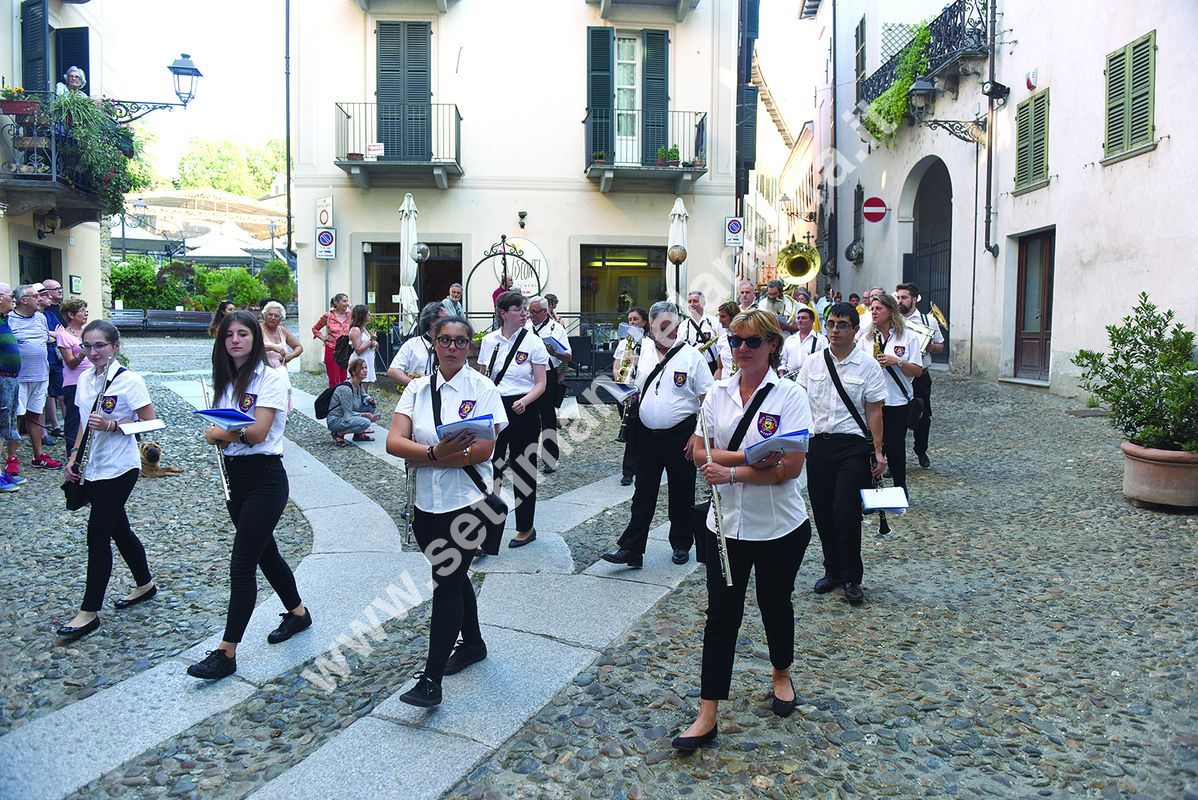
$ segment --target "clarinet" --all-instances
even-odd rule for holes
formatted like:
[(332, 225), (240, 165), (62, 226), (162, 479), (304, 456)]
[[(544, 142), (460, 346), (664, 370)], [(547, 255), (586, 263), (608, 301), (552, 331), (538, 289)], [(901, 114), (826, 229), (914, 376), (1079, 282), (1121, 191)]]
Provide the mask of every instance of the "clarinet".
[[(76, 460), (76, 470), (79, 476), (80, 487), (86, 483), (85, 469), (92, 449), (96, 431), (88, 429), (85, 434), (80, 453)], [(108, 371), (111, 364), (111, 360), (104, 362), (102, 371), (98, 366), (96, 370), (98, 379), (97, 394), (91, 413), (96, 413), (101, 403)]]
[[(711, 486), (711, 501), (715, 516), (717, 547), (719, 553), (721, 573), (725, 580), (725, 584), (728, 588), (733, 585), (725, 535), (723, 530), (722, 513), (719, 490), (718, 486)], [(713, 460), (711, 452), (714, 446), (714, 441), (709, 438), (707, 424), (704, 409), (700, 406), (699, 413), (700, 426), (705, 446), (706, 464), (711, 465)]]

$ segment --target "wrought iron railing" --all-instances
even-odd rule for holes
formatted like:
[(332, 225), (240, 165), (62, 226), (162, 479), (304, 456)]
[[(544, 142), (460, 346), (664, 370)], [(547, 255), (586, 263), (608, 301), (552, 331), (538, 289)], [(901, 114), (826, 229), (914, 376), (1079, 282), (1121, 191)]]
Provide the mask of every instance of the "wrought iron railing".
[[(956, 0), (929, 23), (930, 41), (927, 52), (928, 63), (927, 76), (933, 76), (961, 57), (985, 55), (987, 51), (986, 16), (986, 0)], [(862, 81), (860, 95), (862, 102), (869, 103), (886, 91), (894, 82), (899, 64), (913, 43), (909, 42), (877, 70)]]
[[(707, 112), (683, 111), (656, 111), (640, 109), (605, 109), (588, 109), (584, 120), (585, 138), (585, 163), (587, 167), (600, 162), (620, 166), (664, 166), (684, 168), (700, 168), (705, 166), (707, 158)], [(676, 148), (676, 157), (670, 151)]]
[[(15, 113), (0, 113), (0, 178), (34, 181), (60, 182), (90, 193), (96, 193), (96, 189), (84, 180), (79, 170), (79, 147), (69, 127), (54, 123), (35, 101), (5, 101), (5, 106)], [(12, 105), (13, 102), (27, 102), (28, 110)]]
[[(336, 161), (420, 162), (461, 164), (461, 117), (456, 104), (343, 102), (336, 104)], [(381, 145), (382, 153), (375, 156), (371, 152)]]

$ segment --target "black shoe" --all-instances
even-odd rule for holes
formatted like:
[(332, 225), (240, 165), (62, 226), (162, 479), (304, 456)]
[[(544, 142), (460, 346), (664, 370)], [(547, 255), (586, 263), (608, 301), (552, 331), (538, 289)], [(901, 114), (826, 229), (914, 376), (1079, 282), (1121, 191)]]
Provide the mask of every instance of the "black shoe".
[(643, 566), (643, 554), (635, 553), (629, 550), (622, 548), (618, 548), (615, 552), (604, 554), (600, 557), (605, 561), (615, 564), (623, 564), (632, 569), (641, 569)]
[(623, 474), (620, 482), (621, 486), (628, 486), (633, 484), (634, 480), (634, 476), (629, 474)]
[(479, 548), (474, 551), (473, 555), (473, 559), (476, 563), (489, 555), (481, 548)]
[(548, 475), (552, 474), (556, 472), (556, 468), (547, 464), (543, 468), (542, 473)]
[(772, 712), (777, 716), (783, 718), (789, 717), (794, 711), (798, 704), (798, 696), (796, 691), (794, 690), (793, 679), (791, 679), (791, 686), (794, 697), (788, 701), (783, 700), (774, 695), (772, 699)]
[(864, 602), (864, 594), (858, 583), (854, 582), (846, 582), (843, 584), (845, 600), (852, 605), (858, 605)]
[(400, 701), (410, 705), (427, 708), (440, 704), (442, 700), (442, 692), (441, 685), (421, 673), (417, 678), (415, 686), (400, 696)]
[(825, 575), (815, 583), (813, 589), (816, 594), (825, 594), (830, 592), (839, 586), (839, 583), (830, 577)]
[(523, 539), (519, 539), (514, 536), (508, 543), (508, 548), (518, 548), (526, 545), (536, 540), (536, 532), (534, 528), (529, 536)]
[(230, 657), (221, 649), (213, 650), (201, 661), (188, 667), (186, 672), (193, 677), (210, 680), (220, 679), (236, 672), (236, 657)]
[(56, 426), (48, 432), (50, 436), (57, 438), (64, 438), (65, 434), (62, 428)]
[(920, 467), (926, 469), (930, 468), (930, 461), (926, 453), (916, 453), (917, 457)]
[(59, 627), (56, 632), (58, 636), (69, 641), (77, 640), (98, 629), (100, 625), (100, 619), (97, 615), (89, 622), (81, 626), (74, 627), (68, 626)]
[(678, 736), (672, 740), (672, 746), (676, 749), (686, 751), (693, 751), (710, 743), (715, 739), (718, 733), (718, 723), (707, 733), (700, 736), (694, 736), (690, 737)]
[(158, 589), (156, 585), (151, 587), (148, 591), (131, 600), (119, 599), (114, 602), (114, 608), (121, 610), (126, 609), (151, 599), (157, 594)]
[(480, 662), (487, 657), (487, 649), (485, 643), (469, 644), (462, 641), (454, 650), (447, 661), (444, 671), (445, 676), (456, 674), (472, 664)]
[(289, 612), (284, 612), (279, 615), (283, 618), (278, 628), (268, 634), (267, 641), (271, 644), (282, 643), (298, 633), (312, 626), (312, 619), (309, 611), (306, 607), (303, 616), (298, 616)]
[(686, 564), (690, 559), (689, 550), (685, 549), (675, 548), (671, 559), (673, 563), (679, 565)]

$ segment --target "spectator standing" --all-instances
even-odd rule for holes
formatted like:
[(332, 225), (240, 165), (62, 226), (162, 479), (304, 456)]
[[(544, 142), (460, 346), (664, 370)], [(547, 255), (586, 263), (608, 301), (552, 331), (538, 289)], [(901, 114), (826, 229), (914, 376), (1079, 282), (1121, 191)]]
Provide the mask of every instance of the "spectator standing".
[(64, 323), (54, 331), (56, 347), (64, 365), (62, 380), (66, 408), (64, 419), (65, 437), (69, 447), (76, 441), (80, 420), (75, 401), (79, 377), (89, 365), (81, 345), (83, 328), (87, 324), (89, 315), (87, 303), (81, 299), (73, 298), (62, 304), (61, 310)]
[(209, 334), (214, 337), (219, 326), (224, 317), (236, 310), (235, 304), (230, 300), (226, 300), (219, 304), (209, 328)]
[(358, 304), (352, 308), (349, 335), (356, 358), (364, 362), (366, 369), (366, 374), (364, 381), (367, 391), (376, 380), (375, 365), (376, 351), (378, 346), (376, 335), (368, 330), (367, 326), (370, 316), (368, 308), (365, 304)]
[[(47, 346), (49, 366), (49, 375), (48, 396), (45, 414), (47, 434), (53, 437), (62, 437), (64, 432), (59, 420), (65, 420), (67, 413), (64, 401), (64, 365), (56, 344), (52, 343)], [(49, 332), (53, 338), (56, 330), (64, 324), (64, 319), (61, 314), (61, 304), (63, 300), (63, 286), (56, 280), (48, 279), (43, 282), (44, 291), (38, 295), (45, 306), (42, 310), (46, 318)], [(43, 443), (49, 445), (53, 444), (44, 437)]]
[(544, 297), (548, 304), (548, 311), (549, 317), (559, 324), (563, 324), (557, 312), (557, 307), (559, 303), (559, 298), (554, 294), (548, 293), (544, 295)]
[[(0, 434), (8, 444), (9, 452), (13, 453), (20, 437), (17, 428), (17, 406), (19, 393), (18, 378), (21, 366), (21, 356), (19, 344), (8, 323), (8, 317), (14, 306), (14, 293), (8, 284), (0, 282)], [(6, 470), (0, 472), (0, 491), (7, 492), (14, 491), (25, 479), (16, 474), (11, 474)]]
[(465, 318), (465, 310), (463, 304), (463, 286), (459, 283), (453, 283), (450, 288), (448, 296), (441, 302), (446, 311), (447, 316), (453, 316)]
[[(26, 284), (19, 287), (16, 293), (17, 306), (9, 316), (9, 324), (20, 346), (21, 366), (18, 378), (18, 415), (23, 416), (34, 454), (32, 465), (39, 468), (59, 469), (63, 464), (43, 452), (42, 437), (44, 430), (43, 410), (47, 397), (49, 369), (46, 345), (51, 341), (45, 317), (40, 310), (37, 285)], [(18, 475), (17, 441), (9, 441), (6, 469), (12, 475)]]
[(353, 434), (353, 441), (375, 441), (369, 434), (373, 422), (379, 421), (379, 414), (375, 413), (373, 404), (366, 392), (365, 380), (367, 369), (366, 362), (359, 358), (353, 358), (348, 368), (349, 380), (335, 388), (329, 406), (327, 421), (328, 429), (339, 447), (346, 447), (345, 434)]
[(335, 352), (337, 341), (342, 336), (348, 336), (350, 324), (349, 301), (347, 294), (337, 293), (330, 301), (330, 310), (323, 314), (312, 327), (313, 337), (321, 340), (324, 344), (324, 362), (328, 378), (328, 385), (332, 387), (347, 380), (346, 369), (336, 363)]

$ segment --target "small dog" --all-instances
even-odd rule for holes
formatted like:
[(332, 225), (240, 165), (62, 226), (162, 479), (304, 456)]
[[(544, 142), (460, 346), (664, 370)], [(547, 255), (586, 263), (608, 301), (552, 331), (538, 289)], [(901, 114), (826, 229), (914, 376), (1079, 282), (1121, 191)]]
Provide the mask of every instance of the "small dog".
[(139, 444), (141, 463), (140, 473), (142, 477), (173, 477), (181, 474), (183, 470), (173, 467), (160, 466), (161, 454), (161, 446), (153, 441), (144, 441)]

